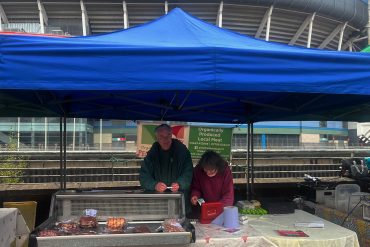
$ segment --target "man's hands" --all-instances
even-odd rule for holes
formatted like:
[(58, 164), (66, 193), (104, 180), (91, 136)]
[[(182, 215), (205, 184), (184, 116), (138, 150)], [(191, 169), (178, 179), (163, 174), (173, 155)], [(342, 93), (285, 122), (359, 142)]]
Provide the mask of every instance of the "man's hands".
[[(158, 182), (155, 186), (155, 190), (159, 192), (163, 192), (167, 189), (167, 185), (166, 184), (162, 182)], [(170, 190), (173, 192), (177, 192), (178, 191), (180, 187), (178, 183), (172, 183), (171, 186)]]
[(198, 197), (197, 196), (193, 196), (192, 198), (191, 196), (191, 201), (192, 205), (196, 206), (197, 204)]
[(158, 182), (155, 186), (155, 190), (159, 192), (163, 192), (167, 189), (167, 185), (162, 182)]

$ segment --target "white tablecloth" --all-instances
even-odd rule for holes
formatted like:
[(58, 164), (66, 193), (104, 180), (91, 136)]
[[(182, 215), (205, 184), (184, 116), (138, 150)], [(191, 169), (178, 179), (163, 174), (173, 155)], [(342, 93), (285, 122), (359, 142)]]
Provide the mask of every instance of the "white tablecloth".
[[(271, 215), (265, 215), (249, 219), (249, 225), (260, 232), (264, 236), (280, 247), (360, 247), (356, 233), (352, 231), (301, 210), (295, 210), (295, 214)], [(306, 233), (310, 237), (288, 237), (280, 236), (275, 230), (300, 230)], [(294, 224), (298, 222), (313, 222), (315, 221), (322, 221), (326, 227), (322, 228), (295, 227)]]
[(238, 231), (232, 233), (225, 231), (226, 229), (217, 225), (211, 224), (195, 224), (196, 236), (196, 243), (191, 244), (191, 247), (196, 246), (206, 246), (235, 247), (241, 246), (256, 247), (272, 247), (277, 246), (268, 240), (255, 230), (247, 225), (242, 225)]
[(8, 247), (16, 239), (16, 246), (21, 246), (28, 238), (30, 232), (27, 226), (23, 217), (18, 209), (14, 208), (0, 208), (0, 246)]

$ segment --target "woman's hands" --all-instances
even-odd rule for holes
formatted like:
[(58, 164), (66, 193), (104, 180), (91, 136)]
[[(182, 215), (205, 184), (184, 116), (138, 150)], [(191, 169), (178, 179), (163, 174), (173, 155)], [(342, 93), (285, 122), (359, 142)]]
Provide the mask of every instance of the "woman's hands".
[(195, 206), (197, 205), (197, 203), (198, 197), (196, 196), (192, 196), (191, 199), (191, 204)]

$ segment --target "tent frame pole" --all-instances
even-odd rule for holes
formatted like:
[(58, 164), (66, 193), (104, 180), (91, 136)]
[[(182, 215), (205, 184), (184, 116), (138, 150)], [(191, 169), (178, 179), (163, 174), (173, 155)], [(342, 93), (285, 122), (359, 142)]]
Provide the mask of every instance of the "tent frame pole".
[(246, 161), (247, 162), (246, 167), (246, 172), (245, 170), (246, 176), (246, 189), (247, 199), (249, 202), (250, 198), (250, 124), (248, 121), (247, 128), (247, 137), (246, 135), (247, 143)]
[(255, 193), (254, 188), (254, 142), (253, 138), (254, 132), (253, 128), (254, 128), (253, 122), (248, 122), (247, 127), (247, 150), (246, 155), (247, 157), (246, 162), (247, 162), (245, 174), (246, 174), (246, 187), (247, 199), (248, 201), (253, 200), (253, 197)]
[(62, 135), (63, 131), (62, 124), (62, 117), (60, 117), (59, 120), (59, 125), (60, 129), (59, 134), (59, 150), (60, 155), (59, 159), (60, 167), (60, 190), (63, 190), (64, 183), (63, 182), (64, 177), (63, 174), (64, 174), (63, 167), (63, 142)]
[(67, 178), (66, 177), (67, 173), (66, 162), (66, 147), (67, 137), (66, 120), (68, 118), (64, 117), (64, 124), (63, 141), (63, 147), (64, 151), (63, 160), (64, 168), (63, 166), (64, 170), (64, 185), (63, 190), (66, 190), (66, 182)]
[(250, 148), (251, 172), (251, 187), (250, 185), (251, 190), (250, 197), (251, 195), (251, 200), (255, 199), (253, 198), (255, 193), (254, 190), (254, 138), (253, 140), (254, 132), (254, 126), (253, 122), (249, 125), (251, 125), (251, 136), (250, 140), (251, 140)]
[(60, 129), (59, 136), (60, 156), (60, 190), (65, 191), (66, 189), (66, 177), (67, 173), (66, 162), (66, 117), (60, 117)]

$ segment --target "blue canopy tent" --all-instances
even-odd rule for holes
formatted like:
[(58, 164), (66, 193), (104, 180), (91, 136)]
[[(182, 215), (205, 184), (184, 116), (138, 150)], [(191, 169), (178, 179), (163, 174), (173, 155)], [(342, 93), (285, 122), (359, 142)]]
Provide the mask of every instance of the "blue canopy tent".
[(266, 42), (235, 33), (213, 26), (186, 13), (180, 9), (175, 9), (168, 14), (154, 21), (144, 25), (103, 35), (82, 37), (63, 38), (17, 35), (0, 35), (0, 116), (53, 116), (126, 119), (139, 120), (160, 120), (232, 123), (254, 122), (266, 120), (337, 120), (370, 121), (369, 107), (370, 99), (370, 54), (318, 50), (301, 48)]

